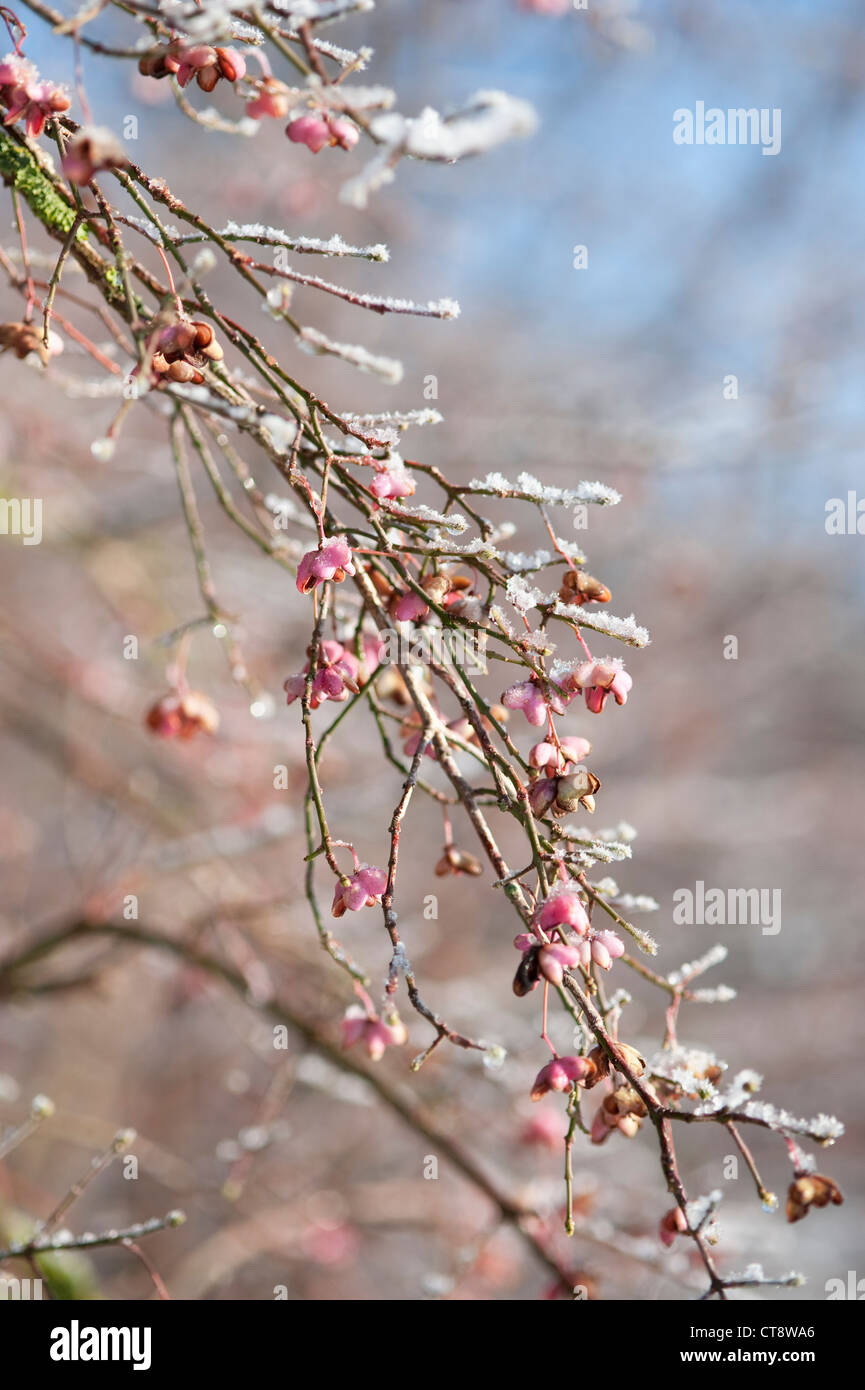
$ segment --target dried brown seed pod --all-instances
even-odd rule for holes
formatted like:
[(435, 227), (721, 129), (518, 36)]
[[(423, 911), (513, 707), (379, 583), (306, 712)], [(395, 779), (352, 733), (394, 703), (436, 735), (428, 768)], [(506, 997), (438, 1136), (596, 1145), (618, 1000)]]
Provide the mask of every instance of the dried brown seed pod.
[(812, 1205), (821, 1208), (829, 1204), (841, 1205), (844, 1199), (843, 1195), (835, 1182), (826, 1176), (814, 1173), (802, 1174), (793, 1181), (789, 1187), (786, 1205), (786, 1215), (789, 1222), (795, 1222), (805, 1217)]
[(625, 1043), (615, 1042), (612, 1045), (612, 1050), (617, 1060), (632, 1073), (637, 1076), (643, 1076), (646, 1065), (645, 1060), (635, 1048)]
[(581, 570), (568, 569), (563, 576), (559, 597), (562, 602), (580, 606), (588, 602), (597, 602), (606, 603), (610, 601), (611, 594), (608, 588), (592, 576)]
[(515, 973), (513, 981), (513, 992), (518, 997), (523, 997), (532, 991), (536, 986), (540, 978), (538, 959), (540, 947), (532, 947), (524, 953)]
[(609, 1059), (607, 1053), (597, 1044), (588, 1054), (587, 1060), (593, 1064), (594, 1071), (584, 1084), (586, 1089), (590, 1089), (609, 1074)]
[(594, 795), (600, 788), (601, 782), (595, 775), (585, 770), (580, 770), (574, 773), (561, 776), (556, 779), (556, 802), (553, 812), (554, 816), (562, 816), (574, 812), (581, 803), (589, 812), (594, 812), (595, 806)]
[(441, 605), (445, 597), (451, 590), (452, 586), (450, 578), (443, 574), (435, 574), (426, 577), (421, 583), (423, 590), (436, 604)]

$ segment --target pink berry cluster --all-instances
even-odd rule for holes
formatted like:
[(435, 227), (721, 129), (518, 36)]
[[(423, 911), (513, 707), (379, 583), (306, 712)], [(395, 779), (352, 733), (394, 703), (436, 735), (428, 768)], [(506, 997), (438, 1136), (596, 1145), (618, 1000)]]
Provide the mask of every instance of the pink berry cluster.
[(160, 79), (174, 75), (180, 87), (185, 87), (194, 79), (201, 90), (211, 93), (222, 79), (234, 84), (246, 75), (246, 62), (241, 54), (232, 49), (201, 44), (189, 44), (182, 41), (173, 42), (141, 57), (138, 66), (142, 75)]
[(587, 709), (593, 713), (601, 713), (611, 693), (618, 705), (625, 705), (633, 681), (618, 657), (599, 660), (592, 658), (578, 665), (557, 681), (548, 679), (542, 683), (535, 675), (506, 689), (501, 698), (507, 708), (522, 711), (530, 725), (540, 727), (553, 715), (563, 715), (568, 704), (579, 694), (583, 694)]

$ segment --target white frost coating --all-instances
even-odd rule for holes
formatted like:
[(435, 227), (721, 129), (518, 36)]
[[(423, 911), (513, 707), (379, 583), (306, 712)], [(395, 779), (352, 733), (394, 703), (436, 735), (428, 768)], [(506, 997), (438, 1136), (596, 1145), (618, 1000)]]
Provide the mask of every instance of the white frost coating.
[(519, 575), (512, 575), (506, 582), (506, 594), (510, 603), (523, 615), (542, 604), (550, 601), (550, 597), (538, 588), (530, 585)]
[(491, 472), (482, 480), (474, 479), (467, 486), (472, 491), (505, 497), (512, 496), (539, 503), (572, 507), (585, 503), (594, 503), (600, 505), (614, 505), (621, 501), (621, 494), (597, 481), (581, 481), (576, 488), (566, 489), (544, 485), (536, 478), (525, 472), (518, 475), (516, 484), (509, 482), (501, 473)]
[(327, 281), (318, 276), (302, 276), (283, 271), (308, 287), (316, 288), (348, 299), (352, 304), (382, 313), (386, 312), (436, 318), (449, 320), (459, 317), (460, 309), (458, 302), (450, 298), (428, 301), (424, 304), (409, 299), (387, 296), (379, 296), (363, 292), (352, 291)]
[(436, 554), (448, 554), (475, 555), (486, 560), (499, 560), (500, 556), (494, 546), (489, 541), (485, 541), (480, 537), (475, 537), (469, 542), (462, 544), (449, 540), (438, 532), (434, 530), (425, 537), (421, 537), (418, 542), (425, 551)]
[(505, 552), (504, 560), (508, 569), (517, 572), (527, 572), (534, 571), (550, 563), (553, 557), (550, 551), (540, 549), (531, 554), (520, 552)]
[(637, 624), (633, 613), (626, 618), (620, 618), (602, 611), (590, 610), (578, 605), (564, 603), (557, 599), (553, 611), (555, 615), (608, 636), (614, 637), (636, 648), (641, 648), (650, 644), (651, 640), (648, 630)]
[(678, 970), (671, 972), (667, 975), (667, 982), (674, 986), (682, 984), (684, 980), (692, 978), (717, 964), (721, 963), (727, 958), (728, 948), (720, 943), (713, 946), (701, 957), (694, 961), (683, 964)]
[(358, 426), (362, 429), (372, 429), (382, 426), (392, 425), (401, 431), (413, 426), (435, 425), (442, 422), (444, 418), (438, 410), (426, 408), (402, 412), (382, 412), (364, 415), (344, 413), (342, 418), (347, 424)]
[(817, 1140), (830, 1143), (842, 1136), (845, 1131), (843, 1123), (836, 1118), (822, 1113), (810, 1120), (796, 1118), (786, 1110), (778, 1109), (769, 1103), (751, 1100), (743, 1106), (743, 1113), (750, 1118), (761, 1121), (773, 1129), (785, 1130), (794, 1133), (805, 1134)]
[(586, 563), (586, 557), (579, 546), (576, 543), (560, 537), (556, 537), (556, 544), (559, 550), (566, 556), (579, 565)]
[(499, 91), (480, 91), (472, 97), (464, 110), (444, 117), (432, 107), (424, 108), (417, 118), (407, 118), (397, 113), (379, 117), (372, 122), (373, 135), (392, 148), (418, 158), (455, 161), (468, 155), (479, 154), (513, 138), (530, 136), (537, 128), (537, 115), (529, 103)]
[(713, 1067), (718, 1067), (725, 1071), (728, 1065), (716, 1057), (714, 1053), (707, 1050), (678, 1045), (673, 1047), (662, 1049), (651, 1057), (647, 1064), (649, 1074), (673, 1081), (679, 1072), (684, 1074), (688, 1082), (688, 1090), (692, 1085), (695, 1077)]
[(317, 93), (321, 101), (331, 109), (339, 111), (352, 110), (390, 109), (397, 98), (393, 90), (381, 85), (374, 85), (365, 87), (344, 85), (319, 86)]
[[(326, 239), (303, 236), (292, 236), (282, 229), (259, 223), (239, 224), (231, 220), (218, 234), (226, 239), (239, 240), (249, 240), (284, 246), (300, 253), (319, 254), (336, 257), (360, 257), (384, 263), (390, 259), (389, 247), (381, 243), (364, 246), (355, 246), (347, 242), (337, 233)], [(192, 240), (197, 238), (187, 237), (180, 240)]]
[(374, 157), (355, 177), (347, 181), (340, 189), (340, 201), (359, 210), (367, 207), (370, 195), (395, 180), (395, 174), (391, 165), (392, 151), (387, 147), (383, 152)]
[(762, 1265), (758, 1263), (750, 1263), (743, 1272), (733, 1272), (726, 1276), (726, 1282), (730, 1285), (768, 1285), (788, 1287), (803, 1287), (807, 1282), (806, 1277), (800, 1272), (792, 1271), (776, 1276), (767, 1276), (764, 1272)]
[(269, 434), (274, 447), (279, 453), (288, 453), (294, 443), (297, 432), (297, 423), (292, 419), (288, 419), (272, 414), (267, 414), (261, 417), (260, 424)]
[[(424, 504), (408, 504), (402, 499), (382, 499), (381, 505), (398, 516), (407, 519), (416, 519), (420, 522), (434, 522), (454, 536), (462, 534), (468, 529), (469, 523), (462, 514), (456, 513), (445, 515)], [(430, 539), (435, 538), (435, 533), (431, 533)]]
[(695, 990), (689, 996), (692, 1002), (713, 1003), (722, 1003), (729, 1002), (737, 997), (737, 991), (733, 988), (723, 984), (713, 988), (703, 988)]
[(327, 20), (355, 12), (366, 12), (374, 9), (374, 0), (269, 0), (270, 8), (293, 20)]
[(659, 903), (649, 896), (641, 895), (621, 894), (614, 899), (614, 903), (617, 909), (627, 912), (639, 911), (652, 912), (659, 910)]
[(376, 375), (391, 384), (397, 384), (402, 380), (404, 372), (403, 364), (398, 360), (372, 354), (364, 346), (336, 343), (314, 327), (302, 327), (297, 342), (302, 349), (313, 354), (321, 353), (337, 356), (364, 372)]
[(722, 1200), (722, 1192), (717, 1189), (706, 1195), (695, 1198), (686, 1204), (686, 1218), (691, 1231), (699, 1231), (709, 1218), (716, 1211)]
[(617, 862), (633, 857), (629, 845), (616, 839), (615, 832), (610, 831), (593, 833), (579, 824), (564, 824), (559, 827), (559, 833), (562, 838), (570, 842), (585, 846), (603, 862)]

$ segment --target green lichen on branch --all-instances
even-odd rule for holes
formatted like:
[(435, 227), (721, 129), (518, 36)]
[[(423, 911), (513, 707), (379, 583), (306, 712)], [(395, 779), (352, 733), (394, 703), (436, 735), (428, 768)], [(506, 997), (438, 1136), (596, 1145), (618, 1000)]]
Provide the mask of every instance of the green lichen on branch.
[[(64, 239), (68, 235), (76, 216), (75, 209), (60, 196), (34, 154), (24, 145), (19, 143), (8, 130), (0, 126), (0, 172), (4, 181), (19, 192), (32, 212), (49, 232)], [(81, 225), (76, 239), (86, 240), (88, 233), (86, 226)]]
[[(57, 182), (35, 152), (16, 134), (0, 125), (0, 176), (5, 183), (19, 193), (32, 213), (54, 239), (65, 242), (75, 222), (77, 210), (71, 202), (66, 200), (58, 189)], [(125, 300), (117, 268), (106, 262), (89, 243), (89, 227), (83, 222), (76, 231), (71, 253), (81, 265), (90, 280), (99, 285), (103, 297), (115, 308), (125, 308)]]

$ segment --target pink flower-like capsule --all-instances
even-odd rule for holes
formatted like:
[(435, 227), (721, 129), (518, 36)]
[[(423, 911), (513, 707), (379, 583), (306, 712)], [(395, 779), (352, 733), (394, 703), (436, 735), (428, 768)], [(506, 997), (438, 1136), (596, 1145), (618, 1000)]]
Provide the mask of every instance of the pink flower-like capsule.
[(564, 678), (563, 687), (574, 693), (583, 692), (587, 708), (594, 713), (601, 713), (609, 695), (613, 695), (618, 705), (625, 705), (633, 683), (619, 659), (608, 659), (587, 661), (577, 667)]
[(532, 679), (517, 683), (505, 690), (501, 697), (502, 704), (508, 709), (522, 710), (530, 724), (535, 727), (541, 727), (545, 722), (550, 710), (558, 715), (564, 713), (564, 702), (552, 683), (548, 683), (548, 695), (545, 696), (536, 680)]
[(366, 632), (362, 634), (361, 645), (363, 656), (363, 667), (366, 678), (381, 666), (386, 657), (386, 646), (381, 634)]
[(374, 906), (380, 899), (387, 885), (388, 877), (386, 871), (373, 866), (361, 865), (346, 883), (338, 881), (335, 887), (331, 914), (338, 919), (347, 911), (358, 911), (367, 906)]
[(555, 1109), (542, 1108), (533, 1113), (525, 1122), (519, 1134), (519, 1142), (527, 1146), (540, 1147), (557, 1150), (562, 1143), (563, 1138), (562, 1119)]
[(529, 762), (532, 768), (546, 771), (549, 776), (566, 771), (568, 764), (579, 764), (590, 754), (592, 746), (587, 739), (577, 736), (569, 736), (560, 740), (560, 750), (551, 742), (543, 741), (536, 744), (530, 749)]
[(539, 909), (536, 918), (537, 925), (545, 931), (562, 926), (569, 926), (583, 936), (589, 929), (590, 924), (586, 909), (575, 888), (567, 886), (553, 892)]
[(593, 1072), (593, 1066), (585, 1057), (569, 1056), (554, 1059), (543, 1067), (536, 1076), (531, 1093), (531, 1101), (537, 1101), (550, 1091), (560, 1092), (569, 1091), (575, 1082), (583, 1080)]
[(572, 0), (520, 0), (521, 8), (540, 14), (557, 15), (564, 15), (571, 7)]
[(402, 1046), (407, 1040), (408, 1034), (404, 1025), (395, 1012), (385, 1020), (369, 1015), (359, 1006), (353, 1006), (346, 1013), (340, 1024), (344, 1049), (362, 1041), (369, 1057), (374, 1061), (380, 1060), (388, 1046)]
[[(15, 53), (7, 53), (0, 61), (0, 87), (7, 88), (22, 87), (38, 81), (38, 72), (34, 65), (25, 58)], [(4, 101), (8, 101), (9, 97), (8, 92), (3, 94)]]
[[(341, 702), (347, 699), (349, 693), (356, 694), (358, 690), (359, 664), (356, 658), (337, 641), (325, 640), (320, 644), (317, 669), (311, 686), (310, 707), (315, 710), (322, 703), (329, 700)], [(308, 662), (301, 673), (290, 676), (284, 683), (288, 706), (303, 696), (309, 667)]]
[(322, 117), (311, 114), (307, 114), (294, 119), (286, 126), (286, 133), (290, 141), (306, 145), (309, 150), (315, 154), (325, 147), (331, 144), (331, 132), (327, 123)]
[(614, 932), (607, 930), (592, 933), (590, 944), (591, 959), (601, 968), (607, 971), (611, 968), (614, 959), (621, 957), (625, 951), (625, 947), (622, 941)]
[(257, 95), (246, 103), (246, 114), (253, 119), (269, 118), (282, 119), (288, 115), (292, 102), (291, 93), (284, 83), (273, 77), (264, 78)]
[(428, 604), (418, 595), (411, 590), (394, 598), (389, 607), (390, 616), (397, 621), (419, 621), (427, 616), (430, 611)]
[[(177, 46), (163, 58), (166, 72), (174, 72), (179, 85), (184, 88), (194, 77), (200, 89), (208, 93), (212, 92), (221, 78), (234, 83), (246, 74), (246, 64), (244, 58), (235, 50), (223, 48), (214, 48), (207, 45), (197, 45), (190, 47)], [(155, 70), (148, 75), (158, 76), (163, 75), (160, 71)]]
[[(63, 90), (50, 83), (39, 81), (36, 69), (21, 59), (20, 79), (3, 87), (3, 98), (8, 108), (3, 124), (10, 125), (23, 116), (27, 135), (34, 138), (42, 134), (47, 118), (69, 110), (70, 100)], [(3, 60), (3, 69), (11, 73), (14, 69), (11, 56)]]
[(561, 985), (563, 981), (565, 969), (569, 968), (580, 963), (581, 953), (579, 947), (563, 944), (552, 944), (541, 947), (538, 953), (538, 968), (541, 975), (552, 984)]
[(307, 553), (303, 556), (298, 567), (296, 585), (301, 594), (308, 594), (321, 583), (327, 581), (342, 582), (346, 576), (353, 576), (356, 572), (352, 559), (352, 551), (345, 537), (337, 536), (325, 541), (318, 549)]
[(668, 1211), (660, 1220), (658, 1231), (659, 1237), (662, 1243), (667, 1249), (673, 1245), (677, 1235), (686, 1233), (688, 1229), (687, 1221), (680, 1207), (676, 1206)]
[(342, 116), (335, 118), (330, 118), (328, 122), (331, 135), (331, 143), (347, 151), (351, 150), (358, 141), (360, 132), (355, 124)]
[(416, 492), (416, 483), (407, 470), (403, 467), (384, 465), (370, 483), (370, 491), (380, 500), (410, 496)]

